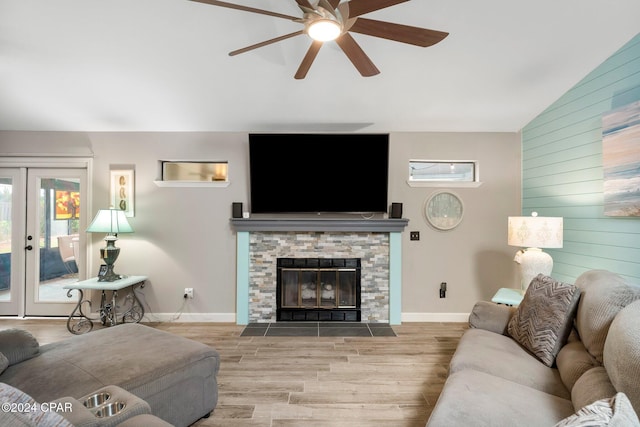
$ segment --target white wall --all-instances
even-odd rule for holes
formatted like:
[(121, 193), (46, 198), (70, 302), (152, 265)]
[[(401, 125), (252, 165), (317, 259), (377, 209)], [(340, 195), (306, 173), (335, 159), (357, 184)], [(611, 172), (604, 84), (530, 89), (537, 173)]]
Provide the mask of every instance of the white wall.
[[(119, 165), (135, 165), (135, 216), (130, 222), (136, 233), (119, 236), (118, 245), (122, 250), (115, 270), (120, 273), (149, 275), (150, 279), (144, 293), (151, 320), (165, 320), (181, 308), (184, 287), (194, 287), (195, 298), (189, 302), (181, 319), (232, 321), (235, 311), (235, 235), (229, 224), (232, 202), (248, 203), (248, 137), (246, 133), (178, 133), (156, 132), (119, 133), (0, 132), (0, 156), (21, 153), (58, 155), (68, 151), (93, 153), (92, 215), (99, 209), (108, 207), (109, 168)], [(409, 226), (403, 236), (403, 320), (447, 320), (447, 313), (468, 313), (477, 299), (489, 299), (498, 287), (515, 285), (515, 271), (512, 259), (516, 249), (506, 246), (506, 223), (508, 215), (518, 215), (520, 211), (520, 136), (512, 133), (392, 133), (391, 137), (389, 202), (402, 202)], [(460, 226), (449, 232), (437, 231), (428, 226), (422, 213), (424, 202), (435, 188), (412, 188), (407, 185), (408, 159), (479, 160), (482, 186), (477, 188), (452, 189), (464, 200), (465, 216)], [(160, 160), (229, 160), (230, 185), (226, 188), (161, 188), (154, 185)], [(101, 236), (91, 235), (89, 253), (96, 253), (102, 244)], [(445, 299), (437, 298), (441, 281), (448, 282), (449, 290)], [(409, 230), (421, 231), (421, 241), (409, 241)], [(95, 256), (89, 268), (90, 274), (96, 274), (99, 261)]]

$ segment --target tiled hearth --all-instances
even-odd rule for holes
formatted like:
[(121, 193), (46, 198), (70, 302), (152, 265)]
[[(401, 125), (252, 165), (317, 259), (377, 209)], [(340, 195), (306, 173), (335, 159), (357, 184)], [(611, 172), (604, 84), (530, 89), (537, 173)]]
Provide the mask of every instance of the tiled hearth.
[(232, 225), (237, 230), (237, 324), (276, 322), (276, 305), (277, 258), (361, 258), (361, 310), (363, 323), (379, 323), (400, 324), (401, 260), (401, 233), (408, 221), (400, 219), (360, 220), (337, 220), (235, 219), (231, 219)]

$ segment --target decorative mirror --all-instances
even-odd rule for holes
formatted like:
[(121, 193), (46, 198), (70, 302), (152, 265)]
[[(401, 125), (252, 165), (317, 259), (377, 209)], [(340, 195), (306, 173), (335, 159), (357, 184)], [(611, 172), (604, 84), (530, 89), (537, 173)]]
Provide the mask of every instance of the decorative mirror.
[(431, 226), (439, 230), (450, 230), (458, 226), (462, 220), (464, 208), (461, 199), (456, 195), (448, 191), (440, 191), (432, 194), (426, 201), (424, 210), (427, 221)]

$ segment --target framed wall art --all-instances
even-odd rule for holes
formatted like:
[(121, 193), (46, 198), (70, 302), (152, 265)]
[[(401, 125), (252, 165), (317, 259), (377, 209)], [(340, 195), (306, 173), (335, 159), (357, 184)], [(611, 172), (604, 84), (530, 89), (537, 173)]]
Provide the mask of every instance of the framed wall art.
[(608, 216), (629, 217), (640, 217), (640, 143), (640, 100), (612, 111), (603, 116), (603, 160), (604, 182), (604, 214)]
[(134, 216), (134, 169), (119, 169), (110, 171), (110, 205), (112, 209), (118, 209), (125, 212), (125, 216), (130, 217)]

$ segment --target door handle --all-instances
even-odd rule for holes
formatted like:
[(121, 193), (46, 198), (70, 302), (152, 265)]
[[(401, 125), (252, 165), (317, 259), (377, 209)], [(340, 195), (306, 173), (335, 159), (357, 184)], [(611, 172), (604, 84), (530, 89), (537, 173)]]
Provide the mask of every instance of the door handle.
[[(29, 251), (33, 250), (33, 246), (31, 245), (27, 245), (25, 248), (25, 250), (29, 250)], [(29, 241), (33, 240), (33, 236), (32, 235), (28, 235), (27, 238), (28, 242)]]

